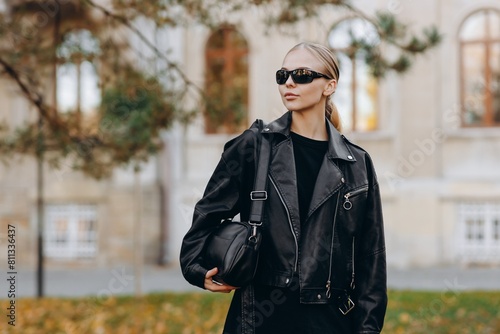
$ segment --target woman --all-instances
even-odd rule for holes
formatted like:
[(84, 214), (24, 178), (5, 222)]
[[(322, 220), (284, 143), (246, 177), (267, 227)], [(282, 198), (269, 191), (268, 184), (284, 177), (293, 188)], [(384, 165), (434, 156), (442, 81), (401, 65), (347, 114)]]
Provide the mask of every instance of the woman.
[(248, 130), (225, 145), (222, 157), (209, 183), (202, 199), (196, 204), (192, 226), (183, 241), (180, 260), (184, 276), (190, 283), (214, 292), (228, 292), (235, 290), (224, 328), (224, 334), (249, 333), (263, 334), (290, 333), (379, 333), (382, 329), (387, 303), (385, 246), (379, 188), (371, 159), (364, 150), (351, 143), (340, 133), (339, 116), (330, 99), (336, 89), (339, 76), (338, 61), (329, 49), (321, 45), (309, 43), (301, 43), (292, 48), (285, 57), (282, 68), (275, 74), (283, 104), (289, 111), (281, 117), (267, 125), (260, 135), (271, 143), (272, 152), (268, 175), (267, 200), (263, 220), (261, 253), (256, 276), (252, 284), (239, 289), (213, 281), (218, 268), (205, 268), (203, 261), (202, 248), (210, 230), (222, 220), (240, 213), (242, 221), (248, 219), (252, 186), (255, 167), (252, 153), (257, 143), (255, 132)]

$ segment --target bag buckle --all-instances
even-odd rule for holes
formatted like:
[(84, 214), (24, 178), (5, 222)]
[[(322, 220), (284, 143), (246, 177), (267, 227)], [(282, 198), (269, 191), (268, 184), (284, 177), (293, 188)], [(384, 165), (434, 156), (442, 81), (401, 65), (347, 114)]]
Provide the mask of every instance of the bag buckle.
[(355, 306), (355, 304), (350, 297), (351, 296), (345, 296), (348, 298), (341, 302), (341, 306), (339, 306), (339, 308), (340, 312), (344, 315), (348, 314)]
[(250, 241), (256, 241), (257, 233), (257, 227), (260, 227), (262, 224), (262, 222), (253, 222), (249, 221), (248, 224), (252, 226), (252, 233), (249, 238)]
[(250, 198), (252, 201), (256, 201), (258, 200), (260, 201), (267, 200), (267, 191), (263, 190), (265, 191), (251, 191), (250, 194)]

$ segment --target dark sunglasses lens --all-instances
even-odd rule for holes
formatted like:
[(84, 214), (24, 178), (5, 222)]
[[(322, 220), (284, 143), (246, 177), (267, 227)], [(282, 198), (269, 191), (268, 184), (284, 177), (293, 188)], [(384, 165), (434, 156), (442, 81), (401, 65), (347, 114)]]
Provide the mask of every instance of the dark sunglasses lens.
[(304, 84), (311, 83), (314, 79), (316, 77), (312, 71), (305, 69), (299, 69), (291, 71), (282, 70), (278, 70), (276, 73), (276, 82), (280, 85), (285, 84), (288, 79), (289, 75), (293, 76), (292, 77), (292, 80), (297, 84)]
[(285, 84), (288, 78), (288, 73), (284, 70), (278, 70), (276, 73), (276, 80), (277, 84)]
[(314, 77), (312, 72), (307, 70), (297, 70), (292, 73), (292, 78), (295, 83), (300, 84), (310, 83), (313, 81)]

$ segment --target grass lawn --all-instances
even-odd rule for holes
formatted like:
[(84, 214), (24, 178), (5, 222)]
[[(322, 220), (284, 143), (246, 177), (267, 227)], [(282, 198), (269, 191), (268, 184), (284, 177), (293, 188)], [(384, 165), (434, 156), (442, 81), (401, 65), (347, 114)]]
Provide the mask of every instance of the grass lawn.
[[(8, 319), (4, 314), (0, 323), (0, 333), (21, 333), (25, 334), (90, 333), (102, 334), (107, 333), (131, 334), (140, 333), (198, 334), (220, 333), (231, 295), (206, 293), (162, 293), (147, 295), (141, 298), (127, 297), (64, 299), (48, 298), (40, 300), (32, 299), (20, 299), (16, 301), (16, 318), (15, 327), (8, 325)], [(473, 333), (482, 334), (500, 334), (500, 292), (464, 292), (458, 291), (436, 292), (390, 291), (388, 311), (383, 333), (461, 334)], [(6, 315), (7, 300), (1, 300), (1, 308)]]

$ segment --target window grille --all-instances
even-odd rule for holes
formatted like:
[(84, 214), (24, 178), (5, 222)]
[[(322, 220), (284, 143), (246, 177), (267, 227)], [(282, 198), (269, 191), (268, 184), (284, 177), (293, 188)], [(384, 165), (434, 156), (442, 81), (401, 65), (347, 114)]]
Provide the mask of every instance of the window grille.
[(475, 203), (470, 202), (459, 204), (458, 254), (461, 261), (468, 263), (496, 263), (500, 262), (500, 203)]
[(44, 244), (45, 256), (52, 258), (72, 259), (81, 258), (92, 258), (96, 256), (97, 252), (97, 209), (95, 205), (62, 204), (64, 205), (47, 205), (45, 209), (45, 223)]

